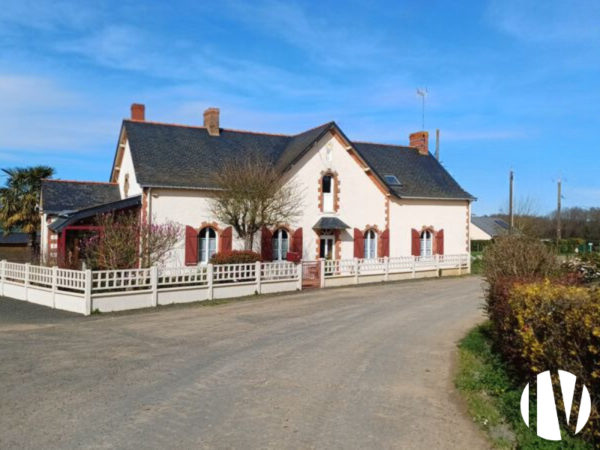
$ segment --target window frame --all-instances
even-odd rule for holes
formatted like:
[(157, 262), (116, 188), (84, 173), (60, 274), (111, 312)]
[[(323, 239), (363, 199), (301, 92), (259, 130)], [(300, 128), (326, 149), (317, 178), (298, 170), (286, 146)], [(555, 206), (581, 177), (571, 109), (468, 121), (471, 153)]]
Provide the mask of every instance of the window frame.
[[(197, 258), (199, 264), (208, 264), (208, 263), (213, 255), (218, 252), (218, 233), (216, 229), (211, 226), (205, 226), (199, 231), (198, 236), (198, 243)], [(209, 236), (211, 231), (214, 233), (214, 237)], [(202, 257), (204, 252), (206, 256), (204, 261)], [(205, 231), (208, 236), (201, 236)], [(211, 240), (214, 242), (214, 246), (211, 246)], [(212, 254), (211, 251), (211, 247), (212, 247)]]
[[(273, 233), (272, 240), (272, 261), (285, 261), (287, 258), (287, 253), (289, 252), (290, 234), (288, 230), (284, 228), (279, 228)], [(285, 253), (281, 252), (284, 249), (283, 244), (285, 240)], [(285, 237), (283, 236), (285, 233)]]
[(419, 240), (420, 244), (420, 257), (433, 257), (433, 246), (434, 232), (429, 229), (424, 229), (420, 234)]
[(364, 251), (363, 253), (364, 259), (377, 259), (377, 246), (378, 234), (374, 229), (370, 228), (365, 231), (363, 235), (364, 247)]

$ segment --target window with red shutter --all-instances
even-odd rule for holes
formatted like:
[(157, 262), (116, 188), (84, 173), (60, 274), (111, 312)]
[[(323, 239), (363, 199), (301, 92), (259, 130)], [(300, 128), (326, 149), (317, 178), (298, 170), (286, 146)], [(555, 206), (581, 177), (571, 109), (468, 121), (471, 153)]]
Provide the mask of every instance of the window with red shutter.
[(420, 245), (420, 234), (416, 229), (412, 229), (411, 232), (411, 245), (412, 255), (415, 256), (420, 256), (421, 252)]
[(261, 231), (261, 259), (264, 261), (271, 261), (273, 252), (272, 247), (272, 233), (267, 227), (263, 227)]
[(380, 257), (389, 257), (390, 252), (389, 249), (390, 242), (389, 241), (389, 229), (386, 228), (381, 234), (380, 237), (380, 245), (379, 249)]
[(196, 265), (198, 262), (198, 234), (195, 228), (190, 226), (186, 226), (185, 235), (185, 265)]
[(435, 235), (436, 249), (436, 254), (443, 255), (444, 253), (444, 229), (437, 231)]
[(227, 252), (232, 250), (232, 228), (231, 226), (226, 228), (220, 233), (220, 252)]
[(357, 228), (354, 228), (354, 257), (359, 258), (364, 258), (364, 237), (362, 231)]

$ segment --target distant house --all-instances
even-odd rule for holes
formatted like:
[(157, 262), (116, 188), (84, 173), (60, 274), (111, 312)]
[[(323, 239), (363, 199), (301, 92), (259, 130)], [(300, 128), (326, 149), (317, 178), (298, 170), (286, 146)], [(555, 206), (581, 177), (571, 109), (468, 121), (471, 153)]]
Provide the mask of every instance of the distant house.
[(31, 250), (32, 248), (30, 244), (31, 235), (20, 232), (16, 232), (5, 235), (2, 229), (0, 231), (0, 260), (5, 260), (24, 263), (30, 262), (32, 254)]
[(175, 266), (205, 264), (215, 252), (243, 248), (243, 242), (229, 224), (219, 223), (211, 214), (210, 203), (216, 189), (213, 176), (223, 162), (238, 155), (259, 151), (274, 162), (285, 183), (295, 183), (302, 192), (303, 214), (293, 223), (285, 223), (262, 230), (256, 240), (257, 250), (266, 261), (298, 257), (306, 260), (393, 257), (413, 255), (427, 257), (445, 254), (469, 253), (471, 203), (475, 198), (463, 189), (429, 151), (427, 131), (413, 132), (408, 138), (408, 146), (350, 141), (335, 122), (329, 122), (297, 134), (283, 135), (221, 128), (219, 109), (209, 108), (204, 113), (204, 126), (179, 125), (146, 121), (144, 105), (133, 104), (131, 119), (122, 121), (109, 184), (44, 180), (41, 197), (42, 233), (42, 252), (66, 265), (76, 265), (81, 235), (95, 230), (93, 218), (99, 213), (129, 209), (137, 211), (142, 221), (157, 223), (173, 221), (185, 226), (185, 233), (171, 252), (168, 264)]
[(490, 240), (498, 236), (509, 233), (509, 224), (505, 221), (499, 218), (484, 216), (473, 216), (471, 219), (471, 241), (484, 240)]

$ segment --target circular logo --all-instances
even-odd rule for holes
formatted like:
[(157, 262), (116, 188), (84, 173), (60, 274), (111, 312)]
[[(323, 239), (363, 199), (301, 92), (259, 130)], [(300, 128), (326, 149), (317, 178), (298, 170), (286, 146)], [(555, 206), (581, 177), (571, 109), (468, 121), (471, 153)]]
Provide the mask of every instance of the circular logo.
[[(536, 397), (536, 427), (537, 435), (545, 440), (561, 441), (561, 434), (556, 403), (560, 400), (554, 392), (552, 384), (550, 370), (537, 374), (536, 381), (537, 392)], [(575, 393), (577, 377), (568, 371), (558, 370), (560, 385), (560, 393), (564, 405), (567, 425), (569, 424)], [(579, 433), (588, 421), (591, 410), (591, 399), (587, 388), (583, 384), (575, 428), (575, 434)], [(525, 423), (529, 428), (529, 382), (525, 387), (521, 396), (520, 405), (521, 414)]]

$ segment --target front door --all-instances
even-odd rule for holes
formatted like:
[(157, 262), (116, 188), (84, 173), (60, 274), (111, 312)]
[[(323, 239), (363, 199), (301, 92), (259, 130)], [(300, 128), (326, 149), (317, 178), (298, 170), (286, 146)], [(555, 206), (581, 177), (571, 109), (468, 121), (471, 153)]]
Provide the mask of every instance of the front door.
[(323, 259), (332, 260), (334, 252), (334, 236), (330, 235), (322, 235), (320, 238), (319, 258)]

